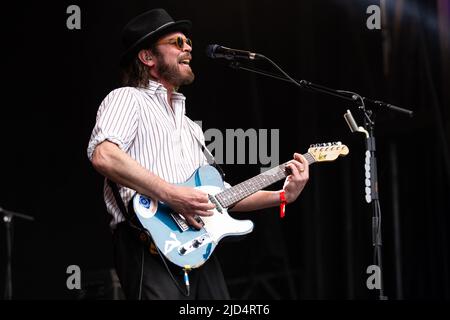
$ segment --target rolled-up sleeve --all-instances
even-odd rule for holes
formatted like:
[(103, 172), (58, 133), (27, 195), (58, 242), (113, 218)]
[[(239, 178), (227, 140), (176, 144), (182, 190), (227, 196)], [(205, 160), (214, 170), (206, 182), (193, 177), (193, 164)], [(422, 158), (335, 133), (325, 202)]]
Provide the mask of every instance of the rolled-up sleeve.
[(92, 160), (93, 153), (97, 145), (106, 140), (116, 144), (122, 150), (126, 152), (133, 142), (137, 131), (139, 119), (139, 106), (135, 97), (136, 89), (129, 87), (125, 87), (114, 90), (105, 97), (101, 104), (97, 113), (96, 122), (90, 138), (87, 150), (87, 157)]

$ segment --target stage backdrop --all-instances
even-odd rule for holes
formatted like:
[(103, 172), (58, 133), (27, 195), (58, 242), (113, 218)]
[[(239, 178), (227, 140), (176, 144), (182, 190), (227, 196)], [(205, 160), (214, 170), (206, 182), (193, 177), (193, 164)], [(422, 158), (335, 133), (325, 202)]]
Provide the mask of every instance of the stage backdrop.
[[(81, 291), (67, 289), (67, 268), (72, 265), (80, 266), (83, 281), (89, 278), (91, 291), (100, 286), (113, 267), (111, 237), (102, 197), (103, 179), (92, 167), (86, 155), (86, 149), (99, 104), (111, 90), (120, 86), (118, 62), (121, 53), (120, 30), (130, 18), (148, 9), (162, 6), (176, 19), (192, 20), (194, 83), (180, 90), (187, 96), (187, 114), (191, 119), (201, 121), (204, 131), (223, 133), (224, 148), (213, 150), (226, 156), (236, 148), (236, 140), (227, 140), (226, 131), (241, 129), (256, 133), (256, 138), (247, 142), (245, 164), (237, 164), (237, 157), (231, 157), (222, 165), (229, 183), (236, 184), (259, 173), (264, 159), (261, 144), (274, 153), (271, 158), (283, 162), (291, 159), (294, 152), (305, 153), (311, 143), (340, 141), (350, 147), (349, 155), (336, 161), (312, 166), (308, 185), (297, 201), (286, 207), (286, 217), (280, 220), (278, 208), (234, 215), (255, 221), (255, 231), (238, 242), (222, 243), (217, 250), (233, 299), (376, 299), (378, 292), (367, 288), (367, 268), (373, 264), (372, 229), (372, 208), (365, 201), (365, 135), (351, 133), (342, 116), (349, 108), (361, 126), (364, 118), (355, 103), (303, 89), (286, 82), (230, 68), (228, 61), (208, 59), (204, 51), (209, 43), (260, 53), (270, 58), (292, 76), (336, 89), (349, 90), (375, 100), (381, 100), (415, 111), (412, 118), (392, 111), (374, 109), (383, 241), (383, 275), (386, 295), (393, 299), (450, 298), (449, 261), (449, 92), (448, 1), (394, 1), (387, 7), (376, 1), (306, 1), (242, 0), (236, 1), (78, 1), (9, 3), (1, 22), (4, 33), (2, 66), (3, 82), (1, 117), (1, 207), (33, 216), (35, 222), (14, 219), (12, 273), (14, 299), (77, 299)], [(0, 231), (0, 288), (5, 288), (6, 236), (3, 222)], [(375, 11), (366, 12), (371, 4), (381, 9), (381, 25), (377, 29)], [(276, 74), (277, 70), (264, 61), (252, 65)], [(255, 143), (259, 143), (257, 160), (251, 160), (249, 153)], [(107, 294), (100, 291), (89, 294), (97, 297)], [(279, 183), (271, 187), (274, 191), (283, 185)], [(73, 20), (77, 11), (81, 20)]]

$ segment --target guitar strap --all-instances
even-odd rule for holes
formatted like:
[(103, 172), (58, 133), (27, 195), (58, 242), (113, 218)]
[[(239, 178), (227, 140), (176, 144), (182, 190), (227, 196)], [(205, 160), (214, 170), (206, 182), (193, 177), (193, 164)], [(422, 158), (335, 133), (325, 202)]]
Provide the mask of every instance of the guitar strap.
[(201, 144), (197, 137), (197, 140), (200, 144), (202, 151), (207, 159), (208, 164), (209, 164), (214, 167), (218, 170), (222, 178), (222, 180), (225, 180), (225, 174), (221, 167), (219, 165), (215, 160), (208, 148)]
[(195, 132), (190, 123), (188, 123), (192, 134), (194, 136), (207, 160), (208, 164), (209, 164), (214, 167), (218, 170), (223, 180), (225, 181), (225, 174), (224, 172), (217, 162), (216, 162), (214, 157), (209, 150), (195, 133)]
[(107, 178), (107, 183), (111, 188), (117, 205), (123, 216), (125, 217), (128, 224), (131, 228), (132, 232), (136, 235), (137, 239), (141, 242), (146, 246), (150, 246), (152, 243), (151, 238), (149, 233), (146, 229), (142, 227), (135, 217), (131, 213), (132, 207), (132, 202), (131, 200), (128, 211), (119, 193), (117, 184)]

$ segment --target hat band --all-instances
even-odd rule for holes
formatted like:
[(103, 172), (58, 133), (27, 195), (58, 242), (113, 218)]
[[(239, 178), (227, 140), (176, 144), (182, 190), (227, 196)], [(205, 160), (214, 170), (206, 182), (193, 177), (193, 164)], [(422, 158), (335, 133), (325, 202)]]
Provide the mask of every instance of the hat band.
[(173, 22), (169, 22), (161, 26), (147, 34), (143, 36), (138, 40), (134, 43), (137, 44), (141, 42), (141, 41), (150, 36), (162, 28), (163, 28), (167, 26), (176, 23), (172, 21)]
[(167, 26), (168, 25), (173, 24), (176, 22), (172, 21), (170, 22), (169, 22), (159, 27), (150, 33), (151, 34), (161, 29), (162, 28)]

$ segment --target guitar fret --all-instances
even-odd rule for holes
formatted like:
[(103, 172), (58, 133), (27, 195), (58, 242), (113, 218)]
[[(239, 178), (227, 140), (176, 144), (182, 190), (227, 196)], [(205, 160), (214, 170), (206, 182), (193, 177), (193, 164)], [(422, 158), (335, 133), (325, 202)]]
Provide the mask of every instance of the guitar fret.
[[(280, 165), (270, 169), (254, 177), (247, 180), (236, 185), (231, 188), (225, 190), (215, 196), (218, 201), (224, 208), (228, 207), (237, 202), (260, 190), (261, 190), (274, 183), (286, 177), (287, 173), (285, 169), (286, 163)], [(310, 153), (306, 153), (303, 155), (310, 165), (315, 162), (314, 158)]]

